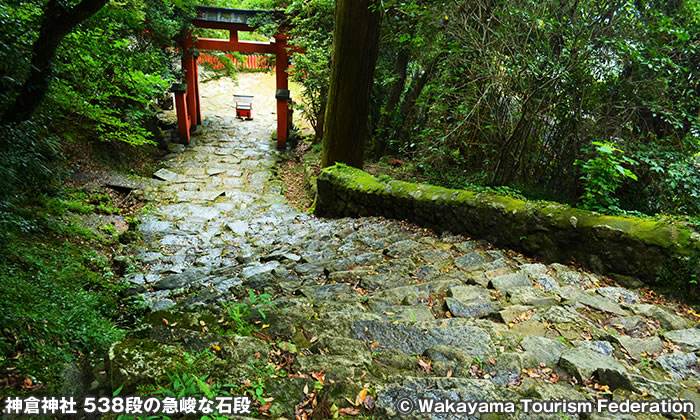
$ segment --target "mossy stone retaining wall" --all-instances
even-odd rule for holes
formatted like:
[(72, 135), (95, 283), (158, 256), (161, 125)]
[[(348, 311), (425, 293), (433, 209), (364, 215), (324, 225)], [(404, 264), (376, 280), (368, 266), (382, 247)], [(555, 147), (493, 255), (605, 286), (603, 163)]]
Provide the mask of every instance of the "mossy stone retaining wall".
[(630, 217), (608, 216), (576, 209), (557, 203), (529, 202), (509, 197), (400, 181), (379, 179), (358, 169), (340, 165), (323, 169), (317, 181), (318, 194), (315, 214), (323, 216), (365, 216), (376, 215), (411, 221), (438, 230), (464, 234), (537, 257), (547, 262), (578, 263), (596, 272), (628, 280), (639, 279), (650, 285), (665, 283), (687, 284), (689, 272), (700, 276), (697, 263), (700, 252), (700, 233), (664, 222)]

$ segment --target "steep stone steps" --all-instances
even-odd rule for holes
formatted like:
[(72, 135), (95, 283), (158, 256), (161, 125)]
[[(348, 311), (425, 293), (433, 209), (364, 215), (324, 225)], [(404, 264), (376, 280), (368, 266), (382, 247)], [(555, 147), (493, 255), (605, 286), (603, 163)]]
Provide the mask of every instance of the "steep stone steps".
[[(163, 180), (144, 192), (151, 202), (139, 228), (146, 241), (134, 250), (135, 271), (126, 277), (132, 294), (141, 295), (151, 311), (142, 328), (110, 350), (110, 374), (115, 388), (122, 384), (126, 393), (151, 380), (166, 380), (165, 372), (197, 353), (199, 368), (217, 382), (263, 380), (273, 417), (295, 418), (295, 409), (310, 410), (312, 397), (340, 408), (353, 408), (358, 393), (369, 387), (374, 405), (363, 399), (360, 409), (375, 418), (396, 418), (398, 399), (424, 397), (469, 401), (535, 399), (590, 400), (601, 396), (638, 399), (681, 398), (698, 401), (700, 334), (696, 316), (685, 307), (668, 301), (665, 306), (649, 291), (621, 288), (611, 280), (564, 265), (534, 263), (511, 251), (495, 249), (487, 243), (447, 234), (438, 236), (422, 228), (380, 218), (346, 219), (320, 219), (291, 208), (281, 195), (282, 187), (273, 174), (277, 156), (268, 135), (273, 120), (262, 112), (254, 121), (239, 122), (223, 108), (219, 119), (210, 118), (193, 138), (195, 144), (171, 156), (157, 176)], [(243, 321), (254, 327), (249, 337), (231, 334), (234, 323), (225, 306), (233, 302), (249, 302), (251, 290), (255, 298), (269, 293), (273, 306), (257, 302), (263, 314), (253, 308)], [(270, 373), (260, 376), (269, 362), (288, 374)], [(518, 412), (510, 418), (561, 418)], [(611, 418), (604, 415), (568, 414), (568, 418)], [(435, 415), (430, 418), (458, 418), (447, 415)], [(655, 418), (638, 414), (632, 418)]]

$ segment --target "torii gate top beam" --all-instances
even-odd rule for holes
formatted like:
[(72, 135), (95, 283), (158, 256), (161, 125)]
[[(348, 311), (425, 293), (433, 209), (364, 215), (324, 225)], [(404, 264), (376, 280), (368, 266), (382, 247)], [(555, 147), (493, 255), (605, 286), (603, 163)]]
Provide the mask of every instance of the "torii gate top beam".
[[(213, 50), (268, 54), (286, 53), (279, 50), (286, 47), (286, 43), (278, 41), (286, 38), (281, 32), (289, 26), (284, 24), (287, 18), (284, 12), (278, 11), (221, 8), (219, 7), (197, 6), (197, 16), (192, 22), (195, 27), (230, 31), (229, 40), (202, 38), (197, 39), (195, 48)], [(252, 31), (256, 28), (255, 19), (270, 19), (279, 22), (280, 32), (276, 37), (276, 43), (249, 41), (239, 41), (237, 31)]]
[(252, 28), (256, 25), (249, 24), (250, 20), (256, 18), (271, 18), (279, 22), (280, 28), (289, 27), (286, 23), (288, 18), (283, 11), (269, 10), (235, 9), (217, 7), (203, 6), (196, 6), (197, 17), (193, 21), (204, 22), (215, 22), (231, 24), (241, 24), (246, 25)]

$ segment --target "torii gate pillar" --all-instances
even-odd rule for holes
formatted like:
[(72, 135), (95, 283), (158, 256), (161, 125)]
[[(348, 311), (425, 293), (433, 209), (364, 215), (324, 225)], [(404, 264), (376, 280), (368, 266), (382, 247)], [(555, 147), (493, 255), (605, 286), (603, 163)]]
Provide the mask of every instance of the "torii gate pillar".
[(277, 114), (277, 149), (285, 148), (291, 123), (288, 119), (289, 115), (289, 107), (290, 95), (289, 91), (287, 70), (288, 66), (288, 56), (286, 46), (286, 35), (282, 34), (275, 35), (276, 40), (275, 44), (277, 48), (276, 55), (276, 84)]
[(190, 132), (195, 130), (197, 125), (201, 123), (201, 113), (199, 87), (199, 79), (197, 61), (199, 53), (191, 50), (192, 42), (192, 38), (186, 38), (183, 43), (182, 67), (184, 74), (184, 83), (174, 85), (172, 89), (175, 97), (175, 101), (178, 123), (178, 131), (180, 139), (187, 145), (190, 141)]

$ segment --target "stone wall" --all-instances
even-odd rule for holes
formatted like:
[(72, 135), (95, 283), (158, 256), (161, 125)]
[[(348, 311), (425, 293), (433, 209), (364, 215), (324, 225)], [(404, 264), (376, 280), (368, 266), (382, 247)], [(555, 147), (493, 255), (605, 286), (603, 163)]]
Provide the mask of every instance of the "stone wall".
[(549, 262), (578, 263), (598, 273), (610, 275), (623, 282), (633, 283), (638, 279), (649, 285), (672, 284), (678, 286), (687, 285), (693, 272), (699, 279), (700, 234), (685, 227), (662, 222), (631, 217), (607, 216), (551, 202), (529, 202), (509, 197), (377, 178), (358, 169), (337, 165), (322, 171), (317, 181), (318, 193), (315, 214), (325, 216), (364, 216), (377, 215), (411, 221), (438, 230), (464, 234), (477, 239), (484, 239), (496, 245), (514, 249)]

